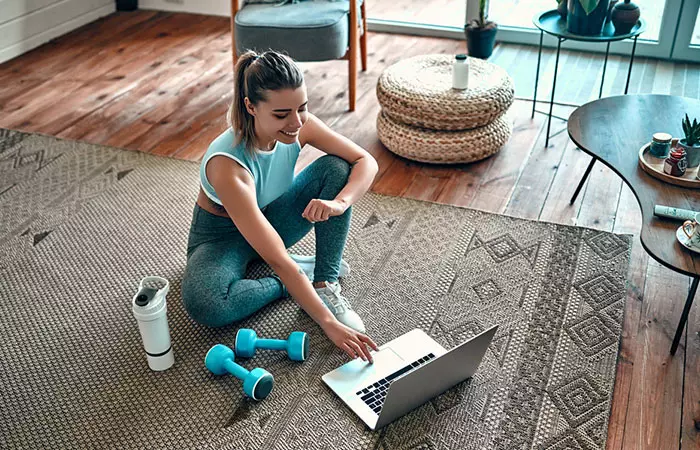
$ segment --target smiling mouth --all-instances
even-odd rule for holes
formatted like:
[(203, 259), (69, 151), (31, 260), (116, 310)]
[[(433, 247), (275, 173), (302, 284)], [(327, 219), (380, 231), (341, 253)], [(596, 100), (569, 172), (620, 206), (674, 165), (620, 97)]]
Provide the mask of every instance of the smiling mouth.
[(280, 131), (281, 133), (291, 137), (293, 137), (297, 136), (299, 132), (298, 131), (292, 132), (288, 132), (281, 130)]

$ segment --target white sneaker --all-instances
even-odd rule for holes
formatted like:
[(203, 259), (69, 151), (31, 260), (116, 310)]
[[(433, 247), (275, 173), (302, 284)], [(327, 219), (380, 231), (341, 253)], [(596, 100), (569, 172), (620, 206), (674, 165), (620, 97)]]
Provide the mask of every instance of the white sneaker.
[(351, 307), (346, 298), (340, 295), (341, 287), (339, 283), (330, 283), (326, 282), (326, 286), (322, 288), (315, 288), (317, 293), (324, 303), (334, 315), (338, 321), (351, 328), (361, 333), (365, 333), (365, 327), (363, 322), (359, 316)]
[[(290, 256), (299, 266), (305, 273), (310, 280), (314, 282), (314, 277), (315, 263), (316, 257), (303, 255), (290, 254)], [(350, 267), (348, 263), (342, 258), (339, 271), (339, 277), (346, 277), (350, 272)]]

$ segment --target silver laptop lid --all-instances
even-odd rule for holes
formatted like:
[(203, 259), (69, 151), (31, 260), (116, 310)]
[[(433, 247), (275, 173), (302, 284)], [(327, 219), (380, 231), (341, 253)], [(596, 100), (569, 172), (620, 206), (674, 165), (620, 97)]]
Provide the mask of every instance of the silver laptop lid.
[(475, 373), (498, 328), (498, 325), (492, 327), (426, 364), (394, 380), (389, 387), (385, 401), (374, 429), (380, 428), (421, 405), (470, 377)]

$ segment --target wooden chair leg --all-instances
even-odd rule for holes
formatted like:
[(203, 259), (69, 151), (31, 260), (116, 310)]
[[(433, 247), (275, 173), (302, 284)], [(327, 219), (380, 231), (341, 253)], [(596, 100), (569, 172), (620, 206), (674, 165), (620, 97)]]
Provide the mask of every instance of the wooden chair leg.
[(357, 74), (357, 46), (351, 46), (349, 53), (349, 111), (355, 111), (356, 94)]
[(358, 26), (350, 26), (350, 38), (348, 55), (349, 63), (349, 109), (351, 112), (355, 110), (357, 76), (358, 41)]
[(238, 10), (238, 0), (231, 0), (231, 34), (232, 56), (232, 63), (235, 74), (235, 66), (238, 58), (236, 49), (235, 28), (235, 16)]
[(362, 26), (362, 33), (360, 37), (361, 64), (362, 70), (363, 72), (367, 71), (367, 35), (366, 12), (365, 7), (366, 1), (363, 1), (361, 6)]

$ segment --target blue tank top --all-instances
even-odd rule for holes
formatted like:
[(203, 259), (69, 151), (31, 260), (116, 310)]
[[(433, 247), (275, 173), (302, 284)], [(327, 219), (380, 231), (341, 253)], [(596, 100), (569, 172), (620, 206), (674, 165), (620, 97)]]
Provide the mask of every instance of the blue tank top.
[(233, 159), (249, 172), (254, 180), (258, 207), (262, 209), (289, 189), (294, 177), (294, 168), (301, 149), (298, 141), (292, 144), (285, 144), (277, 141), (274, 148), (269, 151), (255, 150), (255, 157), (246, 150), (244, 141), (236, 146), (234, 132), (229, 128), (215, 139), (210, 145), (202, 160), (200, 167), (200, 181), (204, 192), (208, 198), (218, 205), (222, 204), (214, 189), (209, 182), (206, 175), (206, 165), (213, 156), (221, 155)]

